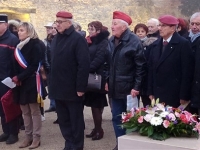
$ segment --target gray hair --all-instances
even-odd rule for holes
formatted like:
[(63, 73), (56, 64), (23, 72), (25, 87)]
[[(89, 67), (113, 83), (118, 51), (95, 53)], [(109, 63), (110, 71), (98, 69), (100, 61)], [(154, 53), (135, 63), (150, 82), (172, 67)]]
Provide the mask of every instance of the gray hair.
[(27, 22), (21, 22), (19, 25), (20, 28), (21, 26), (25, 28), (27, 31), (28, 35), (31, 39), (35, 39), (39, 37), (38, 36), (37, 32), (36, 32), (34, 27), (31, 23)]
[(79, 23), (75, 22), (73, 22), (73, 25), (75, 29), (78, 29), (78, 31), (81, 31), (82, 29), (81, 25)]
[(195, 13), (191, 16), (190, 21), (191, 23), (191, 20), (197, 17), (200, 17), (200, 12), (197, 12)]
[(127, 22), (123, 20), (119, 19), (122, 24), (126, 26), (127, 29), (129, 26)]
[(158, 27), (159, 24), (159, 20), (155, 18), (150, 18), (147, 22), (151, 21), (155, 22)]

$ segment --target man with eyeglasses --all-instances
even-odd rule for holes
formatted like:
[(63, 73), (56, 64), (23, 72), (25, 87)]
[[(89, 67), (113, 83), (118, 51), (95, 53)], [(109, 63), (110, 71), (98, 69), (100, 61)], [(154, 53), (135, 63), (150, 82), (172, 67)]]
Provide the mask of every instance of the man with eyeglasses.
[(192, 89), (191, 107), (191, 112), (200, 115), (200, 12), (197, 12), (193, 14), (190, 19), (190, 31), (189, 35), (192, 46), (192, 49), (194, 53), (195, 59), (195, 66), (194, 77)]
[(154, 98), (156, 99), (159, 98), (161, 103), (162, 101), (165, 105), (169, 105), (173, 107), (177, 107), (181, 104), (187, 104), (191, 97), (191, 86), (193, 75), (193, 71), (194, 61), (190, 44), (188, 40), (182, 37), (176, 32), (176, 28), (179, 22), (177, 18), (173, 16), (169, 15), (164, 15), (159, 18), (160, 23), (159, 24), (159, 30), (161, 38), (152, 44), (151, 49), (149, 61), (148, 88), (148, 93), (151, 100)]
[(65, 140), (65, 146), (64, 150), (83, 150), (84, 144), (84, 130), (83, 107), (83, 96), (86, 89), (88, 80), (90, 63), (89, 56), (89, 52), (87, 44), (85, 39), (77, 32), (76, 32), (72, 23), (72, 14), (65, 11), (61, 11), (56, 14), (56, 22), (58, 34), (54, 38), (51, 45), (51, 66), (49, 88), (49, 96), (51, 99), (55, 99), (56, 105), (56, 110), (58, 117), (58, 121), (61, 132)]

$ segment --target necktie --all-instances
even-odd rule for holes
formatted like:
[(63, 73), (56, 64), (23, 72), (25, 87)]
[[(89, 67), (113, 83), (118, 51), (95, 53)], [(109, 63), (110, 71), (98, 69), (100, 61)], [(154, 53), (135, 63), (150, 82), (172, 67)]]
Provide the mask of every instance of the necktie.
[(168, 43), (167, 41), (163, 41), (162, 54), (164, 52), (166, 47)]

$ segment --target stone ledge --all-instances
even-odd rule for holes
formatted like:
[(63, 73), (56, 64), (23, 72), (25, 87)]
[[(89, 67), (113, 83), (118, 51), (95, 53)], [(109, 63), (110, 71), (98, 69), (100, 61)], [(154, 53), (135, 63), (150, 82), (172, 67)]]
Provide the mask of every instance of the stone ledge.
[(132, 133), (132, 134), (125, 135), (118, 138), (118, 149), (121, 150), (134, 150), (132, 149), (139, 150), (200, 150), (200, 140), (199, 140), (195, 138), (182, 138), (184, 137), (178, 138), (170, 138), (164, 141), (159, 141), (151, 139), (145, 136), (141, 136), (136, 133)]

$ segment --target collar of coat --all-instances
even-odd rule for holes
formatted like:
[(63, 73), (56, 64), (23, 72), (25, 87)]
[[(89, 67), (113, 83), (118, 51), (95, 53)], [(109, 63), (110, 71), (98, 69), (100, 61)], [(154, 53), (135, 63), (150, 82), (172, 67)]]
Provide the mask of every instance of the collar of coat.
[[(183, 38), (176, 32), (174, 32), (171, 39), (169, 43), (174, 44), (175, 44), (179, 43), (180, 39), (181, 38)], [(153, 43), (151, 44), (154, 45), (158, 45), (163, 42), (163, 38), (161, 37)]]
[(100, 33), (93, 37), (91, 37), (92, 43), (99, 44), (100, 43), (105, 39), (107, 39), (110, 33), (106, 30), (107, 31), (101, 31)]
[(8, 37), (11, 33), (8, 29), (7, 29), (1, 37), (0, 35), (0, 40), (1, 40)]
[(74, 26), (72, 24), (68, 29), (64, 29), (66, 30), (62, 33), (64, 34), (57, 33), (60, 35), (70, 35), (74, 30), (75, 32)]
[[(122, 34), (120, 38), (119, 37), (119, 41), (128, 41), (129, 39), (129, 34), (134, 34), (129, 30), (131, 29), (126, 29)], [(114, 41), (116, 37), (114, 36), (112, 36), (110, 40), (114, 43)]]

